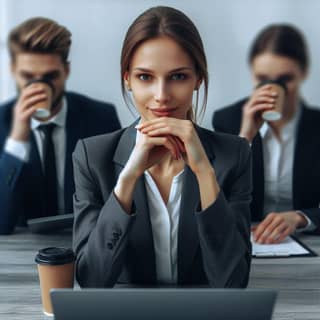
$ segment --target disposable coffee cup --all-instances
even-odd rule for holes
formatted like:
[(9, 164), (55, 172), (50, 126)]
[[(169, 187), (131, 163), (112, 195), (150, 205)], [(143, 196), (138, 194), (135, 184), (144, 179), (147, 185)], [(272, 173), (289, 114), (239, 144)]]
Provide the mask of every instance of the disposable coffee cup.
[(277, 96), (275, 98), (274, 108), (267, 110), (262, 113), (262, 118), (266, 121), (276, 121), (281, 119), (285, 100), (286, 91), (286, 87), (284, 83), (279, 81), (268, 80), (261, 83), (256, 87), (261, 87), (267, 85), (270, 87), (270, 91), (276, 92)]
[(47, 83), (43, 82), (39, 82), (45, 91), (46, 95), (47, 95), (47, 99), (39, 102), (34, 105), (33, 107), (37, 108), (33, 115), (33, 117), (38, 118), (40, 119), (49, 117), (50, 115), (50, 111), (52, 103), (52, 95), (53, 93), (51, 88)]
[(46, 316), (53, 316), (53, 312), (51, 300), (50, 295), (50, 290), (53, 288), (73, 288), (74, 282), (74, 263), (75, 257), (73, 251), (70, 249), (58, 247), (49, 247), (39, 250), (35, 258), (35, 261), (38, 265), (38, 271), (40, 283), (41, 292), (41, 296), (43, 311)]
[(42, 119), (50, 116), (52, 103), (53, 99), (53, 94), (54, 88), (52, 84), (48, 79), (44, 78), (39, 78), (41, 79), (35, 79), (31, 80), (27, 83), (25, 87), (26, 87), (35, 83), (36, 83), (41, 86), (44, 90), (46, 94), (47, 98), (33, 105), (36, 109), (36, 110), (33, 115), (34, 118)]

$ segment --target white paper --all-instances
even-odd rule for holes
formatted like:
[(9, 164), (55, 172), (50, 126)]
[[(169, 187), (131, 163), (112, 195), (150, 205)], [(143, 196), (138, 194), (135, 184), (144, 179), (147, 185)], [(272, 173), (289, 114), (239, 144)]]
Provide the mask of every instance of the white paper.
[(293, 255), (300, 255), (307, 254), (310, 252), (307, 250), (292, 238), (290, 237), (285, 238), (281, 243), (277, 244), (259, 244), (255, 242), (254, 242), (252, 233), (251, 232), (252, 254), (253, 255), (259, 257), (275, 257), (279, 256), (283, 257)]

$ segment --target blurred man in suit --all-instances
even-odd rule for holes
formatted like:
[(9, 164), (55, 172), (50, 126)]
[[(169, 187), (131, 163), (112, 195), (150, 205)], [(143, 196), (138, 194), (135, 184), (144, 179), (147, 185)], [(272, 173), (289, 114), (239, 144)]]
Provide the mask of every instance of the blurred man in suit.
[[(71, 32), (51, 19), (39, 17), (30, 19), (19, 25), (10, 32), (8, 40), (12, 74), (16, 83), (18, 96), (0, 107), (0, 234), (10, 234), (16, 225), (25, 224), (28, 219), (55, 215), (72, 212), (72, 197), (74, 190), (73, 173), (71, 155), (78, 139), (109, 132), (119, 129), (120, 125), (115, 109), (113, 105), (97, 101), (76, 93), (65, 92), (65, 84), (70, 72), (70, 66), (68, 58), (71, 41)], [(41, 113), (37, 108), (47, 103), (48, 110)]]

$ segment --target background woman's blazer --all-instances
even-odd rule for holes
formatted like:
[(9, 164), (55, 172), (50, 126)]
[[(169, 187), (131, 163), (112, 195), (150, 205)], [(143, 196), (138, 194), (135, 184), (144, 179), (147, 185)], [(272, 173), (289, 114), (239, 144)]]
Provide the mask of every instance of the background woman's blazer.
[[(148, 209), (147, 198), (143, 175), (138, 181), (134, 191), (132, 215), (127, 214), (116, 199), (113, 190), (119, 175), (126, 163), (135, 144), (136, 129), (132, 126), (124, 130), (79, 141), (74, 154), (74, 171), (76, 191), (74, 197), (75, 222), (74, 227), (74, 249), (76, 253), (76, 277), (81, 287), (108, 287), (120, 282), (143, 286), (156, 285), (155, 257), (152, 232)], [(186, 166), (184, 176), (178, 236), (178, 285), (209, 285), (215, 287), (243, 287), (247, 286), (251, 258), (250, 231), (251, 169), (251, 157), (249, 145), (245, 140), (234, 136), (214, 133), (197, 127), (198, 134), (216, 174), (221, 190), (215, 202), (204, 211), (197, 211), (200, 207), (200, 196), (197, 180), (190, 168)]]
[[(320, 111), (308, 107), (302, 102), (302, 109), (296, 132), (296, 140), (294, 153), (292, 186), (293, 198), (293, 209), (303, 211), (312, 221), (316, 225), (318, 230), (320, 226), (320, 208), (319, 210), (320, 197)], [(251, 207), (251, 215), (253, 221), (258, 221), (263, 219), (264, 194), (264, 167), (262, 141), (259, 132), (252, 141), (253, 192), (253, 199)], [(242, 116), (242, 108), (248, 99), (244, 99), (228, 107), (222, 109), (214, 113), (212, 123), (216, 131), (239, 135)]]

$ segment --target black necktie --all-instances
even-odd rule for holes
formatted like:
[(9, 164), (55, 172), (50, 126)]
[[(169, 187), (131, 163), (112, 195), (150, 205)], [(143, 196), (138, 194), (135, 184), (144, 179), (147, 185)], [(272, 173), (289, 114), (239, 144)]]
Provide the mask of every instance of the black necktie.
[(44, 178), (45, 210), (44, 215), (47, 216), (57, 215), (58, 200), (57, 197), (57, 180), (56, 161), (53, 141), (52, 136), (53, 129), (57, 126), (53, 123), (45, 125), (40, 125), (39, 128), (44, 134), (43, 147), (43, 158)]

